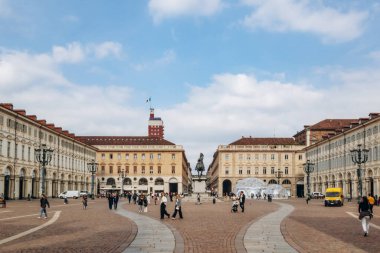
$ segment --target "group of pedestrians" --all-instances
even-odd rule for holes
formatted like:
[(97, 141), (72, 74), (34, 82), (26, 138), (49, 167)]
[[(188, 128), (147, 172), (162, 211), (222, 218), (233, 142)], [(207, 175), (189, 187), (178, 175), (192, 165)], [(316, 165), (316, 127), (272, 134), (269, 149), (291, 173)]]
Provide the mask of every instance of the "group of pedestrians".
[[(183, 219), (182, 208), (182, 203), (181, 199), (183, 197), (177, 193), (175, 197), (175, 204), (174, 211), (172, 215), (172, 219), (175, 220), (178, 212), (180, 219)], [(166, 209), (168, 200), (164, 192), (161, 193), (160, 206), (160, 218), (163, 219), (164, 219), (165, 214), (168, 218), (170, 218), (170, 214), (168, 213)]]
[(109, 193), (107, 197), (108, 201), (109, 209), (112, 210), (112, 208), (117, 209), (119, 199), (119, 195), (116, 193)]

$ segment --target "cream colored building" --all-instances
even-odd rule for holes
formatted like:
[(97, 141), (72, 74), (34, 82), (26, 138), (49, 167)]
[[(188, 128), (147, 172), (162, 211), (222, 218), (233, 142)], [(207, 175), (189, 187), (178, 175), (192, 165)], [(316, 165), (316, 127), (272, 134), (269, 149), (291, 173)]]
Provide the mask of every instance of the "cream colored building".
[(176, 145), (162, 138), (145, 136), (84, 136), (80, 139), (98, 149), (97, 155), (98, 170), (97, 174), (98, 186), (98, 193), (103, 194), (116, 191), (121, 192), (143, 193), (147, 194), (163, 192), (176, 192), (183, 193), (188, 192), (191, 179), (190, 166), (185, 155), (185, 151), (181, 145)]
[(91, 175), (87, 170), (87, 163), (96, 158), (96, 149), (78, 140), (76, 136), (60, 128), (48, 123), (44, 120), (38, 120), (35, 115), (27, 115), (25, 110), (14, 110), (12, 104), (0, 104), (0, 194), (4, 194), (5, 197), (11, 199), (19, 199), (26, 198), (29, 193), (31, 197), (40, 197), (40, 164), (36, 161), (35, 154), (35, 149), (40, 147), (44, 144), (49, 148), (54, 150), (50, 164), (46, 168), (45, 192), (50, 197), (57, 197), (59, 193), (68, 190), (90, 190)]
[(311, 162), (315, 163), (314, 170), (310, 177), (312, 191), (316, 191), (324, 193), (328, 187), (342, 187), (344, 196), (354, 198), (358, 196), (357, 186), (358, 187), (357, 166), (352, 161), (350, 150), (357, 149), (358, 144), (369, 150), (368, 161), (363, 165), (364, 173), (362, 177), (363, 190), (363, 194), (371, 193), (375, 195), (380, 195), (380, 118), (378, 113), (371, 113), (368, 118), (363, 118), (351, 121), (351, 123), (335, 131), (335, 134), (326, 135), (323, 140), (315, 144), (305, 148), (306, 154), (306, 158), (311, 160)]
[[(293, 138), (262, 138), (242, 137), (242, 138), (228, 145), (220, 145), (214, 155), (213, 160), (208, 169), (207, 175), (209, 179), (209, 188), (218, 192), (219, 196), (232, 192), (238, 181), (247, 178), (257, 178), (262, 180), (268, 184), (277, 184), (279, 179), (281, 185), (286, 188), (291, 196), (302, 196), (304, 184), (303, 175), (304, 152), (302, 149), (306, 146), (297, 144)], [(280, 170), (280, 180), (277, 176)]]

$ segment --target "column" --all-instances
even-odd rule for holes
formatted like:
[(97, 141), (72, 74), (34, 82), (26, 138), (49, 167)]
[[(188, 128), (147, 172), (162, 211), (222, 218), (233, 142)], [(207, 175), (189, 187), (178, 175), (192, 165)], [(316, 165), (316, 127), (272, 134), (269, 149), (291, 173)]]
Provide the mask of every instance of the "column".
[(16, 175), (15, 180), (14, 184), (15, 182), (15, 187), (11, 189), (13, 189), (15, 191), (13, 192), (14, 194), (13, 198), (16, 199), (20, 198), (19, 197), (19, 187), (20, 183), (19, 176), (17, 176)]

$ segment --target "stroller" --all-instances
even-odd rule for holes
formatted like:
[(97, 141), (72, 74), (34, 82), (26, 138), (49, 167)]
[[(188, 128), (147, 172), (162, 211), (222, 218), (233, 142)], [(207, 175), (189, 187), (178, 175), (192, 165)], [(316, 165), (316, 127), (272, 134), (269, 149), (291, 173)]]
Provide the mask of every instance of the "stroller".
[(234, 213), (238, 212), (239, 201), (238, 200), (234, 200), (232, 205), (231, 212), (235, 212)]

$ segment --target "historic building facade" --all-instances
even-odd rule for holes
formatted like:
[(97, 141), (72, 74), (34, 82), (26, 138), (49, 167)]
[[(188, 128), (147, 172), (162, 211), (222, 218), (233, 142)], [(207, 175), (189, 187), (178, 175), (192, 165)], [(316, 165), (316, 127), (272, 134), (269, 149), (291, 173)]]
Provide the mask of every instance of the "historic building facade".
[(97, 155), (98, 170), (97, 174), (98, 186), (98, 193), (103, 194), (116, 191), (120, 193), (132, 192), (133, 193), (146, 193), (173, 192), (184, 193), (188, 192), (191, 184), (191, 169), (182, 146), (173, 143), (164, 139), (163, 122), (160, 118), (154, 117), (154, 109), (151, 108), (148, 124), (148, 136), (85, 136), (79, 137), (82, 141), (97, 148)]
[(214, 191), (217, 191), (220, 196), (232, 192), (238, 181), (245, 178), (257, 178), (262, 180), (268, 184), (276, 184), (279, 182), (288, 192), (289, 196), (303, 196), (304, 181), (303, 170), (303, 164), (305, 161), (303, 148), (306, 146), (298, 144), (293, 138), (262, 138), (242, 137), (242, 138), (228, 145), (220, 145), (214, 154), (213, 160), (208, 169), (207, 175), (209, 179), (209, 188)]
[(380, 113), (371, 113), (368, 118), (363, 118), (352, 120), (347, 124), (339, 128), (334, 132), (324, 136), (323, 140), (305, 148), (307, 159), (314, 163), (314, 171), (310, 177), (312, 191), (324, 192), (329, 187), (339, 187), (343, 188), (343, 193), (345, 197), (354, 197), (358, 196), (357, 186), (358, 187), (357, 166), (352, 161), (350, 150), (357, 149), (359, 144), (364, 148), (369, 150), (368, 155), (368, 161), (364, 164), (362, 180), (363, 188), (363, 194), (371, 193), (375, 195), (380, 195)]
[(14, 110), (12, 104), (0, 104), (0, 194), (4, 194), (7, 199), (22, 199), (28, 196), (35, 197), (40, 197), (40, 164), (36, 161), (35, 154), (35, 149), (39, 148), (44, 145), (53, 150), (51, 163), (46, 166), (45, 189), (45, 193), (50, 197), (56, 197), (62, 192), (68, 190), (90, 190), (91, 175), (87, 170), (87, 163), (96, 158), (96, 149), (82, 142), (73, 134), (60, 128), (46, 122), (46, 120), (38, 120), (35, 115), (27, 115), (25, 110)]

